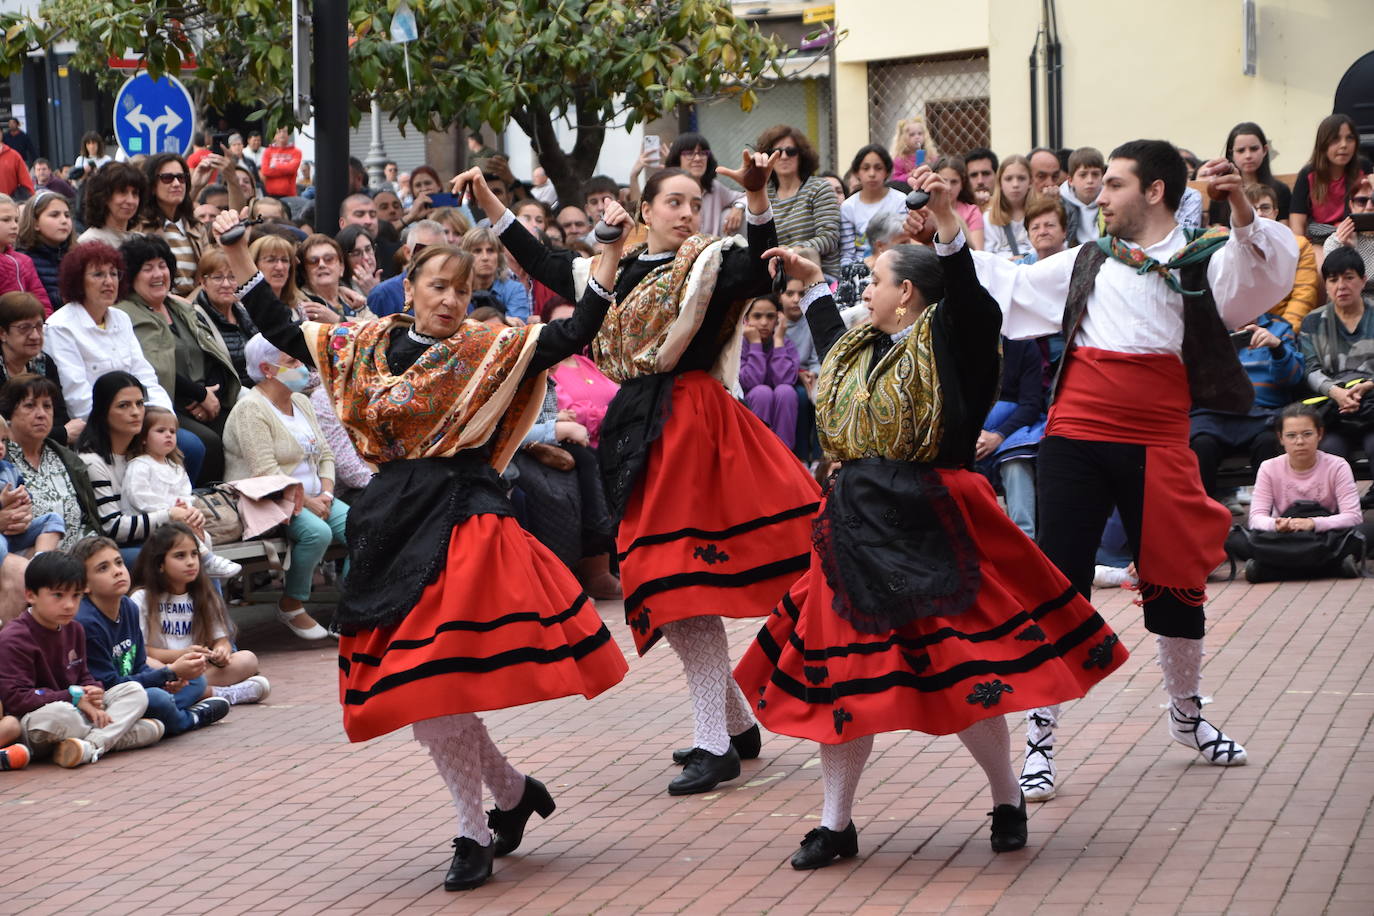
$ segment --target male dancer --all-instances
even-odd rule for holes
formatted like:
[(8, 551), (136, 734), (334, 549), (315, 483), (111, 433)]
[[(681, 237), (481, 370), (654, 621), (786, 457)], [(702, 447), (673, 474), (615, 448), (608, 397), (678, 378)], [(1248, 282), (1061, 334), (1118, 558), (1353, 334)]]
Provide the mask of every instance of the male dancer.
[[(1245, 749), (1201, 716), (1201, 667), (1206, 576), (1222, 561), (1230, 513), (1206, 496), (1188, 440), (1190, 405), (1247, 413), (1254, 392), (1227, 336), (1281, 300), (1291, 288), (1298, 250), (1289, 229), (1271, 220), (1257, 219), (1238, 175), (1224, 160), (1213, 160), (1198, 171), (1212, 195), (1230, 200), (1231, 231), (1185, 232), (1173, 218), (1186, 186), (1186, 166), (1176, 149), (1165, 141), (1135, 140), (1116, 148), (1110, 158), (1099, 202), (1107, 234), (1102, 239), (1024, 267), (975, 251), (980, 280), (1004, 308), (1004, 335), (1018, 340), (1063, 331), (1068, 345), (1055, 385), (1047, 431), (1039, 449), (1040, 546), (1083, 595), (1091, 596), (1095, 549), (1114, 505), (1118, 507), (1137, 561), (1145, 627), (1155, 634), (1169, 707), (1169, 735), (1215, 765), (1238, 765), (1246, 762)], [(1058, 706), (1028, 712), (1028, 743), (1021, 781), (1028, 801), (1044, 801), (1055, 795), (1053, 748)]]

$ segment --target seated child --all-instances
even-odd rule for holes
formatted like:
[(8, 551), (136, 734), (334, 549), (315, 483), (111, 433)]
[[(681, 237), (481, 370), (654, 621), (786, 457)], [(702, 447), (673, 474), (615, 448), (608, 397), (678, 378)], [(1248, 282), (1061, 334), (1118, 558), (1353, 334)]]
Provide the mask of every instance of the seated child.
[(127, 595), (131, 580), (117, 545), (107, 537), (87, 537), (76, 544), (70, 553), (85, 566), (86, 596), (81, 602), (77, 618), (87, 634), (87, 668), (108, 689), (130, 680), (144, 685), (148, 698), (146, 715), (163, 723), (169, 736), (214, 723), (228, 713), (231, 704), (223, 698), (211, 696), (204, 675), (208, 659), (199, 653), (187, 652), (169, 664), (147, 659), (137, 606)]
[[(120, 494), (121, 512), (140, 513), (168, 510), (177, 505), (192, 506), (192, 485), (183, 463), (183, 457), (177, 446), (178, 421), (174, 412), (150, 405), (145, 412), (143, 429), (130, 445), (130, 453), (136, 455), (127, 464)], [(211, 578), (231, 578), (241, 572), (241, 565), (212, 554), (212, 546), (202, 528), (195, 533), (200, 549), (202, 564)]]
[(230, 640), (233, 630), (223, 599), (200, 564), (199, 545), (193, 531), (183, 523), (168, 523), (157, 528), (142, 547), (135, 566), (133, 579), (138, 587), (129, 598), (140, 611), (147, 656), (160, 663), (172, 664), (189, 652), (204, 657), (211, 667), (205, 668), (205, 678), (214, 696), (227, 700), (230, 704), (255, 703), (267, 697), (271, 687), (266, 678), (258, 675), (258, 660), (253, 652), (236, 649)]
[[(12, 551), (21, 551), (33, 547), (37, 553), (57, 549), (65, 532), (65, 524), (60, 513), (50, 512), (34, 517), (24, 532), (7, 536), (0, 531), (0, 562)], [(24, 480), (11, 462), (7, 460), (6, 442), (10, 433), (7, 421), (0, 416), (0, 492), (16, 491), (24, 485)]]
[(1249, 514), (1248, 556), (1244, 571), (1248, 581), (1258, 582), (1276, 578), (1338, 574), (1356, 578), (1373, 526), (1363, 522), (1358, 491), (1349, 463), (1341, 457), (1319, 450), (1323, 427), (1320, 411), (1300, 402), (1286, 407), (1276, 419), (1276, 430), (1285, 453), (1262, 462), (1258, 471)]
[(0, 631), (0, 703), (20, 720), (23, 741), (37, 758), (51, 754), (58, 765), (70, 768), (94, 762), (109, 752), (149, 746), (159, 741), (165, 731), (161, 722), (144, 718), (148, 699), (143, 685), (130, 681), (105, 691), (87, 669), (84, 629), (75, 620), (85, 582), (83, 564), (63, 552), (49, 551), (35, 558), (25, 569), (25, 595), (30, 607)]
[(786, 326), (775, 297), (771, 295), (754, 299), (746, 311), (739, 377), (739, 383), (749, 409), (767, 424), (790, 449), (795, 445), (798, 402), (795, 386), (799, 377), (799, 357), (793, 344), (785, 335)]

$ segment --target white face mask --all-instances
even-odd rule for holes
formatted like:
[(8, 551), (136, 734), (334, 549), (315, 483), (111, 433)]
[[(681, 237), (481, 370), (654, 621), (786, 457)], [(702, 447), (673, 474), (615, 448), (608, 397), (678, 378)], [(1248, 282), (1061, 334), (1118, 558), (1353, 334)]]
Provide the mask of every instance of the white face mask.
[(290, 391), (298, 393), (302, 392), (308, 387), (310, 379), (310, 372), (305, 366), (283, 367), (277, 366), (276, 379), (286, 386)]

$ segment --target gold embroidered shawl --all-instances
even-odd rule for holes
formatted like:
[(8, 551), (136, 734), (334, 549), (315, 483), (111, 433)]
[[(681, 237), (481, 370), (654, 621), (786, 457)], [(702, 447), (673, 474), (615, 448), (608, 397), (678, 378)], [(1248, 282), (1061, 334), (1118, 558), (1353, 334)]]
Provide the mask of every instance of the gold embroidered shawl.
[(495, 330), (480, 322), (466, 319), (455, 335), (430, 347), (401, 375), (392, 375), (386, 361), (392, 327), (413, 324), (412, 316), (395, 315), (379, 320), (333, 324), (306, 322), (301, 326), (339, 418), (363, 459), (374, 464), (403, 459), (451, 456), (462, 450), (481, 446), (496, 435), (491, 465), (502, 471), (539, 413), (546, 387), (545, 372), (524, 382), (524, 373), (533, 355), (541, 325)]
[[(689, 238), (672, 258), (653, 268), (623, 300), (613, 303), (592, 345), (592, 357), (601, 371), (618, 384), (637, 376), (668, 372), (674, 368), (703, 323), (717, 281), (724, 252), (739, 243), (734, 239), (718, 239), (698, 234)], [(737, 332), (738, 314), (727, 316), (724, 326), (732, 332), (716, 361), (711, 374), (728, 388), (733, 388), (738, 374), (740, 336)], [(575, 266), (575, 284), (581, 287), (595, 266), (595, 260), (580, 259)], [(742, 310), (743, 300), (735, 307)]]
[(943, 432), (942, 398), (932, 345), (932, 320), (938, 305), (924, 309), (905, 338), (893, 346), (875, 366), (871, 366), (874, 339), (883, 333), (867, 324), (850, 329), (835, 344), (824, 360), (816, 390), (816, 417), (821, 446), (827, 455), (842, 460), (876, 457), (927, 463), (936, 459)]

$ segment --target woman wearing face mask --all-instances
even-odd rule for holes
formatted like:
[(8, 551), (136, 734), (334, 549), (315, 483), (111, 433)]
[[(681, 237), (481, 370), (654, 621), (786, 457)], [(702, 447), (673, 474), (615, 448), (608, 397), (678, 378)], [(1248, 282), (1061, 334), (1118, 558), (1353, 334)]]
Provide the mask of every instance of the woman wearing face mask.
[(244, 344), (245, 361), (255, 386), (243, 395), (228, 416), (224, 431), (227, 477), (232, 480), (269, 475), (289, 475), (302, 484), (305, 502), (290, 523), (291, 559), (276, 616), (294, 633), (304, 639), (323, 639), (329, 634), (303, 609), (310, 596), (313, 574), (331, 543), (343, 543), (349, 506), (334, 497), (334, 458), (305, 391), (310, 371), (297, 360), (280, 352), (258, 333)]
[[(771, 281), (763, 253), (778, 244), (765, 185), (779, 157), (745, 152), (741, 169), (717, 169), (747, 189), (747, 241), (714, 238), (698, 233), (702, 186), (682, 169), (662, 169), (648, 180), (639, 209), (647, 240), (616, 265), (615, 306), (591, 349), (599, 370), (622, 386), (608, 409), (602, 428), (600, 458), (611, 517), (619, 520), (618, 548), (627, 622), (642, 655), (664, 636), (683, 661), (695, 715), (694, 746), (673, 756), (685, 769), (667, 788), (673, 796), (705, 792), (740, 774), (740, 760), (759, 755), (759, 733), (748, 703), (729, 680), (728, 646), (722, 617), (764, 617), (804, 568), (818, 492), (814, 481), (781, 440), (731, 395), (740, 365), (740, 318), (749, 299), (767, 292)], [(475, 169), (457, 177), (454, 194), (470, 189), (508, 250), (534, 278), (562, 296), (573, 297), (593, 267), (609, 259), (581, 259), (542, 247), (498, 200)], [(702, 494), (728, 494), (728, 498), (703, 498)]]
[[(499, 475), (540, 410), (549, 369), (588, 344), (606, 315), (619, 245), (598, 268), (572, 317), (544, 324), (494, 329), (465, 317), (471, 293), (472, 256), (449, 245), (429, 245), (412, 259), (403, 285), (409, 312), (360, 323), (296, 325), (250, 262), (241, 241), (224, 247), (244, 284), (240, 296), (263, 335), (286, 355), (259, 364), (282, 385), (300, 385), (300, 373), (284, 356), (317, 367), (341, 421), (361, 456), (380, 469), (351, 510), (355, 535), (349, 544), (350, 567), (331, 627), (340, 634), (340, 683), (345, 729), (351, 740), (364, 741), (407, 725), (431, 754), (455, 802), (459, 829), (444, 886), (451, 891), (475, 888), (491, 877), (493, 858), (517, 849), (531, 814), (550, 815), (556, 804), (543, 784), (520, 773), (505, 760), (476, 713), (575, 694), (593, 697), (624, 678), (624, 658), (570, 571), (517, 524)], [(288, 624), (303, 622), (297, 597), (282, 605)], [(492, 790), (497, 809), (482, 816), (482, 783)], [(218, 235), (238, 222), (232, 214), (221, 214), (214, 227)], [(606, 219), (628, 225), (624, 210), (612, 203)], [(264, 381), (244, 401), (257, 398)]]
[(879, 257), (864, 296), (872, 322), (846, 331), (819, 269), (790, 252), (775, 250), (807, 285), (802, 301), (818, 352), (824, 354), (815, 404), (823, 451), (842, 461), (818, 518), (810, 567), (767, 621), (735, 673), (769, 729), (819, 742), (825, 794), (821, 825), (807, 834), (791, 863), (797, 869), (816, 869), (859, 852), (850, 807), (875, 734), (899, 729), (958, 735), (989, 778), (994, 805), (991, 839), (993, 851), (1020, 849), (1027, 839), (1024, 799), (1010, 760), (1005, 712), (1081, 695), (1127, 657), (1125, 649), (1096, 612), (1001, 510), (988, 483), (971, 468), (982, 420), (999, 391), (1000, 308), (978, 281), (946, 181), (924, 165), (912, 177), (931, 197), (928, 208), (951, 251), (944, 256), (915, 245), (899, 245)]

